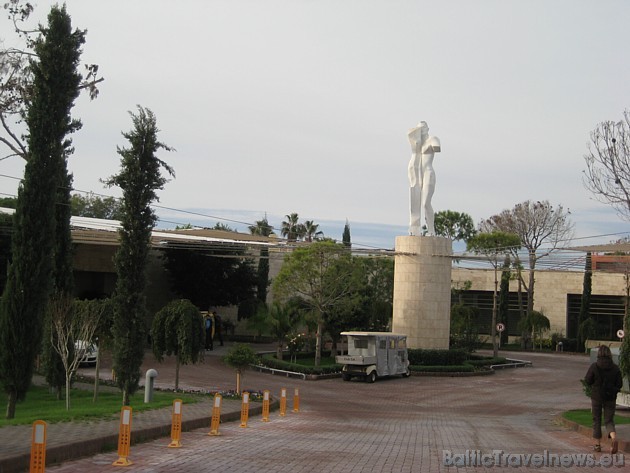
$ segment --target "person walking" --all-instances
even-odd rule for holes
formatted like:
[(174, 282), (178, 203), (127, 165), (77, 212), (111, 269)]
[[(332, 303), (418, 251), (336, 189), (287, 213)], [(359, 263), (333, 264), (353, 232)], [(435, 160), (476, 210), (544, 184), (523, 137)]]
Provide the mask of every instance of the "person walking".
[(214, 321), (212, 315), (209, 311), (204, 319), (205, 329), (205, 350), (213, 350)]
[(219, 314), (218, 315), (216, 311), (213, 311), (214, 322), (215, 328), (215, 333), (220, 343), (220, 346), (224, 346), (224, 344), (222, 334), (223, 328), (222, 324), (222, 320)]
[(602, 411), (608, 437), (611, 439), (611, 454), (617, 453), (618, 449), (618, 441), (615, 428), (614, 419), (616, 404), (616, 397), (622, 386), (622, 375), (618, 366), (613, 362), (611, 350), (608, 346), (603, 345), (598, 348), (597, 361), (591, 364), (586, 374), (585, 379), (586, 384), (591, 386), (591, 396), (593, 427), (593, 437), (596, 443), (593, 448), (597, 452), (601, 452), (602, 422)]

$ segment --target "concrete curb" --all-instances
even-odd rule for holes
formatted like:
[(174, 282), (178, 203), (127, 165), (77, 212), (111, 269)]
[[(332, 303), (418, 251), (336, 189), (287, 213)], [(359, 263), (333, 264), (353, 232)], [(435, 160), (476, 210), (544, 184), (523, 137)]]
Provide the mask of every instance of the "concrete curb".
[[(592, 435), (592, 429), (579, 424), (573, 421), (566, 419), (560, 414), (554, 419), (565, 427), (569, 429), (577, 432), (584, 436), (591, 437)], [(619, 452), (630, 453), (630, 442), (626, 440), (618, 439), (619, 445)], [(602, 442), (602, 453), (609, 453), (606, 451), (606, 444)], [(606, 439), (601, 439), (603, 441)]]
[[(46, 453), (46, 466), (50, 466), (79, 458), (116, 450), (118, 443), (118, 434), (104, 435), (100, 437), (47, 448)], [(132, 430), (131, 435), (131, 445), (171, 436), (171, 424), (168, 423)], [(29, 470), (30, 462), (30, 452), (17, 454), (0, 460), (0, 473), (20, 473)], [(210, 430), (211, 413), (207, 415), (182, 421), (182, 431), (189, 431), (206, 427)], [(221, 414), (221, 422), (240, 421), (240, 409)], [(250, 405), (249, 416), (262, 415), (262, 404), (255, 406)], [(273, 400), (269, 407), (275, 410), (279, 407), (279, 400)]]

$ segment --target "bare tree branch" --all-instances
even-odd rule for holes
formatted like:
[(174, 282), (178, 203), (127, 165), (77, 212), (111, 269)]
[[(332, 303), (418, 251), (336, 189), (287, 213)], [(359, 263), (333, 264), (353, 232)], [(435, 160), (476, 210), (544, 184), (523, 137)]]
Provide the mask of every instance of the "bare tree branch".
[(630, 111), (625, 110), (621, 121), (616, 123), (611, 121), (602, 122), (590, 134), (591, 143), (588, 144), (589, 152), (584, 156), (586, 165), (583, 178), (583, 184), (594, 196), (596, 200), (611, 205), (623, 219), (630, 220)]

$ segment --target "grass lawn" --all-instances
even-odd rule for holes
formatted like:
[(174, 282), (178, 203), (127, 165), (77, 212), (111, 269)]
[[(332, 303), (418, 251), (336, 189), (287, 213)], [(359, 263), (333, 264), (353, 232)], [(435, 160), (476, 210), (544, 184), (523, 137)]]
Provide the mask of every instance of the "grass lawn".
[[(72, 389), (70, 397), (70, 410), (66, 411), (64, 399), (58, 401), (55, 395), (51, 394), (47, 387), (32, 386), (27, 393), (25, 400), (16, 404), (15, 418), (10, 420), (4, 419), (7, 400), (6, 393), (0, 392), (0, 404), (4, 410), (0, 416), (0, 427), (11, 425), (31, 424), (36, 420), (43, 420), (49, 423), (104, 418), (119, 415), (122, 407), (122, 393), (99, 392), (98, 401), (93, 403), (93, 392), (88, 390)], [(198, 398), (194, 396), (177, 393), (154, 391), (152, 403), (144, 404), (144, 390), (139, 390), (131, 399), (130, 404), (135, 412), (163, 407), (172, 406), (174, 399), (182, 399), (184, 403), (196, 402)]]
[[(565, 419), (575, 422), (582, 426), (591, 427), (592, 425), (592, 418), (590, 409), (579, 409), (577, 410), (573, 410), (567, 411), (562, 414)], [(615, 424), (630, 424), (630, 416), (623, 416), (616, 414), (614, 418)]]

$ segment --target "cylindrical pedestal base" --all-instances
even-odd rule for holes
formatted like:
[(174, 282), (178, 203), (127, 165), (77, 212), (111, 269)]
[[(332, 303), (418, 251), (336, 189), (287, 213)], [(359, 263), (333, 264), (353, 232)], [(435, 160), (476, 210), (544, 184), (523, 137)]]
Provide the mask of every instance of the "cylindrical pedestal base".
[(396, 253), (395, 262), (393, 310), (393, 319), (392, 332), (406, 334), (409, 348), (438, 349), (449, 349), (451, 290), (451, 267), (452, 243), (450, 239), (441, 237), (398, 236), (395, 247)]

